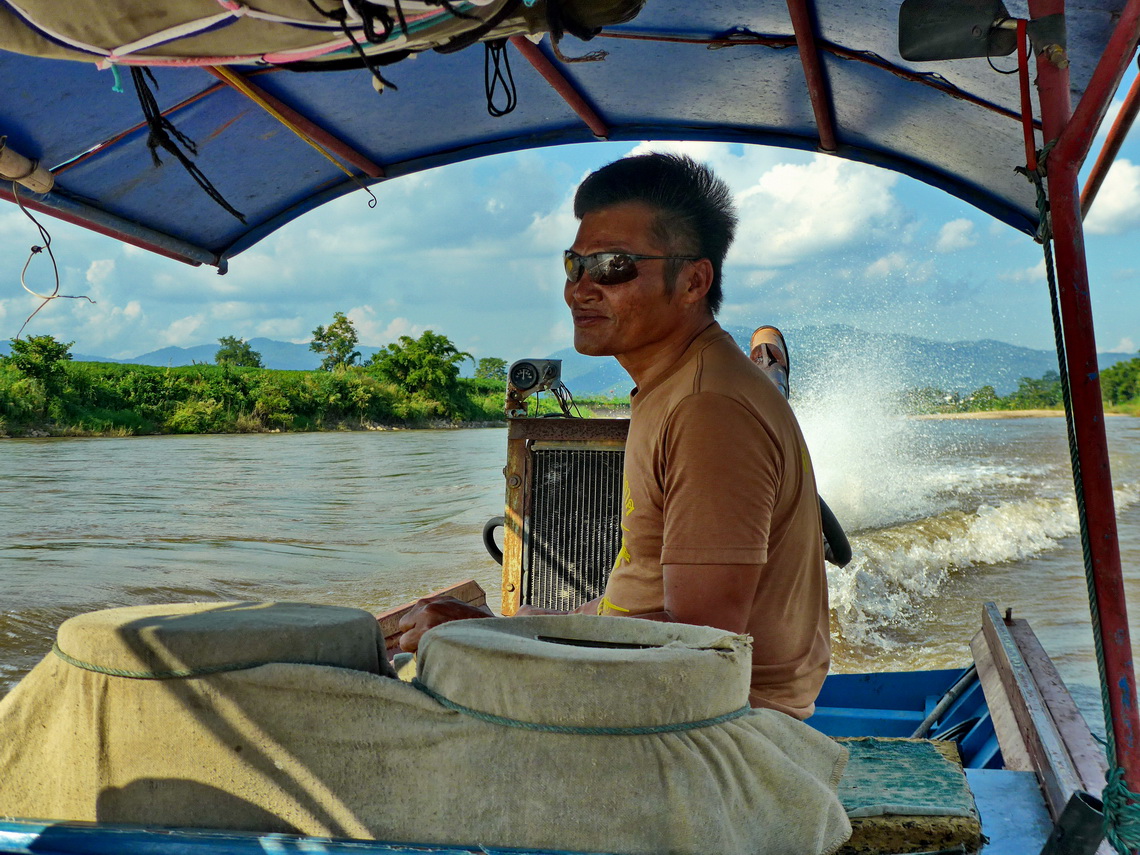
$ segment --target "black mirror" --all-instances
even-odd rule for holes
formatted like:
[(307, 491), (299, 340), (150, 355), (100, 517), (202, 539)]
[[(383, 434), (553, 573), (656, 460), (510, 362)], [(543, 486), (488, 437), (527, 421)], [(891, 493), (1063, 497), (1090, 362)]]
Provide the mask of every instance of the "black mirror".
[(916, 62), (1007, 55), (1016, 49), (1016, 33), (1014, 29), (996, 26), (1001, 22), (1009, 19), (1009, 13), (1001, 0), (903, 0), (899, 15), (899, 52), (903, 59)]

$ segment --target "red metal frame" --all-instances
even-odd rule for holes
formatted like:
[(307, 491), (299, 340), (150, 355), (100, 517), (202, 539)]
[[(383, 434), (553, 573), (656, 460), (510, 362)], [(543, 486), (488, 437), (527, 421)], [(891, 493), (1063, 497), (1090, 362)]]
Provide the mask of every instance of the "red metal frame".
[[(1057, 141), (1047, 160), (1048, 184), (1061, 309), (1081, 477), (1087, 514), (1088, 534), (1099, 626), (1093, 628), (1103, 639), (1107, 684), (1117, 760), (1129, 789), (1140, 792), (1140, 728), (1131, 643), (1126, 610), (1109, 461), (1100, 388), (1082, 224), (1076, 176), (1098, 126), (1137, 44), (1140, 0), (1129, 0), (1076, 112), (1070, 113), (1068, 63), (1054, 63), (1047, 52), (1037, 54), (1038, 83), (1045, 141)], [(1032, 18), (1064, 13), (1064, 0), (1028, 0)]]
[(822, 65), (820, 53), (816, 44), (814, 14), (809, 6), (810, 0), (786, 0), (817, 126), (821, 151), (834, 154), (837, 150), (837, 143), (830, 87)]
[[(355, 167), (370, 178), (384, 178), (385, 169), (351, 146), (305, 116), (250, 81), (248, 76), (232, 70), (230, 71), (241, 78), (243, 83), (261, 99), (300, 130), (313, 141), (329, 152)], [(206, 71), (244, 96), (224, 75), (211, 66), (202, 66)]]
[(1109, 132), (1105, 143), (1089, 175), (1081, 194), (1081, 206), (1082, 216), (1086, 216), (1137, 115), (1140, 111), (1140, 77), (1136, 77), (1133, 83), (1122, 108)]
[(577, 89), (547, 57), (536, 45), (523, 36), (510, 36), (510, 42), (519, 52), (539, 73), (585, 123), (598, 139), (608, 139), (610, 135), (609, 127)]

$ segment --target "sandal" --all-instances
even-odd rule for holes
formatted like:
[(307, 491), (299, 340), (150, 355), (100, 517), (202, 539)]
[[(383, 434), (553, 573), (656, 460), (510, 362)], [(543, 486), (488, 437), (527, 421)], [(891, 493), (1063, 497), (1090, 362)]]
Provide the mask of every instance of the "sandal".
[(777, 386), (786, 399), (789, 394), (790, 357), (784, 337), (778, 328), (765, 324), (754, 331), (750, 341), (750, 358)]

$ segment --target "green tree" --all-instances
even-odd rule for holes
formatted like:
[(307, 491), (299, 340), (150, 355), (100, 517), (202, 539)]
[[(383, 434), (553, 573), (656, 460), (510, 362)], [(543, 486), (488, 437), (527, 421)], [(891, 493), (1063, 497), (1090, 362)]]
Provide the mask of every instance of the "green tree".
[(964, 400), (969, 410), (983, 411), (999, 409), (1003, 400), (996, 393), (995, 388), (991, 385), (985, 385), (972, 393)]
[(1103, 400), (1110, 404), (1123, 404), (1140, 398), (1140, 358), (1134, 358), (1126, 362), (1119, 362), (1101, 372), (1101, 387)]
[(22, 340), (16, 339), (10, 340), (11, 352), (6, 361), (26, 376), (39, 380), (48, 388), (55, 388), (66, 374), (63, 363), (72, 359), (70, 349), (75, 342), (62, 343), (50, 335), (38, 335)]
[(486, 357), (478, 360), (474, 376), (479, 379), (486, 379), (506, 382), (507, 378), (507, 364), (505, 360), (493, 357)]
[(459, 385), (459, 363), (472, 358), (470, 354), (459, 351), (447, 337), (427, 330), (416, 340), (406, 335), (378, 351), (369, 362), (369, 366), (375, 367), (379, 374), (408, 393), (420, 393), (441, 402), (454, 401)]
[(319, 326), (312, 332), (313, 340), (310, 344), (310, 350), (322, 355), (321, 369), (328, 371), (353, 366), (360, 358), (360, 353), (354, 349), (358, 341), (358, 337), (354, 324), (344, 313), (339, 311), (334, 313), (334, 321), (327, 327)]
[(1062, 403), (1059, 373), (1055, 371), (1048, 371), (1039, 379), (1023, 377), (1019, 379), (1017, 389), (1007, 399), (1015, 409), (1031, 409), (1055, 407)]
[(232, 366), (258, 368), (264, 368), (260, 353), (252, 349), (248, 341), (232, 336), (224, 336), (218, 339), (220, 347), (215, 353), (214, 362), (219, 365), (227, 364)]

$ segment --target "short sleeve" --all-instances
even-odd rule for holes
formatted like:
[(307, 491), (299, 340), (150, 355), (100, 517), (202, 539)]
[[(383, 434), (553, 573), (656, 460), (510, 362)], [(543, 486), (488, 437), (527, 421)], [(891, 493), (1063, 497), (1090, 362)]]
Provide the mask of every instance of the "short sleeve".
[(763, 564), (767, 562), (768, 539), (783, 466), (783, 454), (769, 430), (756, 415), (739, 402), (720, 394), (704, 392), (687, 396), (669, 416), (664, 436), (663, 459), (664, 526), (661, 564)]

